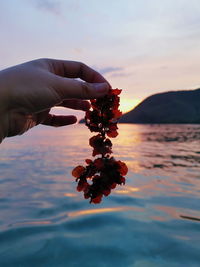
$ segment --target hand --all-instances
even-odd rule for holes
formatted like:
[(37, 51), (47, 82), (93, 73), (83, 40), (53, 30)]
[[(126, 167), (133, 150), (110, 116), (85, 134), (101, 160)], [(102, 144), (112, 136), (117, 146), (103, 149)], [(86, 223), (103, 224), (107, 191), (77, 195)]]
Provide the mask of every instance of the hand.
[[(60, 106), (68, 108), (83, 110), (88, 110), (90, 106), (89, 102), (85, 99), (92, 99), (102, 97), (108, 92), (110, 86), (106, 80), (98, 73), (84, 64), (79, 62), (48, 59), (39, 59), (6, 69), (0, 72), (0, 141), (6, 137), (22, 134), (29, 129), (36, 125), (41, 124), (58, 127), (75, 123), (77, 120), (75, 116), (57, 116), (49, 113), (51, 108), (55, 106)], [(73, 78), (81, 78), (83, 81), (75, 79)]]

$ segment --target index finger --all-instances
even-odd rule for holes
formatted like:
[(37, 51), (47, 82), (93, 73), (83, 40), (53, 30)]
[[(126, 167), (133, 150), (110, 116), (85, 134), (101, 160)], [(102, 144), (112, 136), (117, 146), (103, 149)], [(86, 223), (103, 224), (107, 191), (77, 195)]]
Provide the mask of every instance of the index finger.
[(99, 73), (85, 64), (81, 62), (63, 60), (51, 59), (44, 59), (46, 60), (49, 67), (49, 70), (53, 73), (60, 76), (70, 78), (79, 78), (87, 82), (92, 83), (101, 83), (105, 82), (109, 84), (107, 80)]

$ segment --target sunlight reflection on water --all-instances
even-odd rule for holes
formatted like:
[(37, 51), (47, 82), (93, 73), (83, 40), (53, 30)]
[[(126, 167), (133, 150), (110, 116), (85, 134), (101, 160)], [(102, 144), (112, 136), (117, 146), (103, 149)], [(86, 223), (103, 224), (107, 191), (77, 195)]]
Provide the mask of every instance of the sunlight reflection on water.
[(0, 159), (0, 266), (124, 266), (199, 266), (200, 256), (200, 239), (199, 235), (200, 225), (200, 207), (199, 203), (200, 189), (200, 125), (135, 125), (121, 124), (118, 137), (113, 140), (113, 151), (116, 158), (126, 162), (129, 168), (126, 186), (117, 187), (110, 196), (104, 199), (102, 204), (97, 206), (89, 204), (83, 197), (81, 193), (76, 192), (76, 183), (71, 174), (73, 167), (84, 164), (84, 158), (91, 158), (92, 150), (87, 143), (92, 135), (84, 125), (77, 125), (60, 129), (53, 129), (42, 127), (34, 129), (22, 137), (7, 138), (1, 146)]

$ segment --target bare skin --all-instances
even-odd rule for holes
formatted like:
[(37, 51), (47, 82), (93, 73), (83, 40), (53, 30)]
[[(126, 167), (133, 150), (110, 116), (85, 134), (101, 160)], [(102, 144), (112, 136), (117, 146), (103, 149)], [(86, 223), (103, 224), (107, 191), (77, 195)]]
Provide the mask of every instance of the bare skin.
[[(107, 93), (110, 87), (109, 83), (98, 73), (83, 63), (71, 61), (48, 59), (39, 59), (25, 63), (0, 71), (0, 142), (6, 137), (20, 135), (36, 125), (41, 124), (57, 127), (75, 123), (78, 119), (74, 116), (63, 116), (50, 114), (50, 110), (52, 107), (59, 106), (85, 111), (89, 109), (91, 104), (86, 100), (103, 97)], [(80, 81), (74, 78), (80, 78)]]

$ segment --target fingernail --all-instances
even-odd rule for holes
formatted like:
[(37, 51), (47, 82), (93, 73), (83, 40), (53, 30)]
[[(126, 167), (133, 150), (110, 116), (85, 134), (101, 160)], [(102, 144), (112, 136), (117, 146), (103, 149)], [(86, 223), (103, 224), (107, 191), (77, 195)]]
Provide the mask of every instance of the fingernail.
[(109, 85), (105, 82), (103, 83), (95, 83), (93, 84), (95, 88), (98, 92), (98, 93), (102, 93), (102, 94), (107, 92), (109, 88)]

